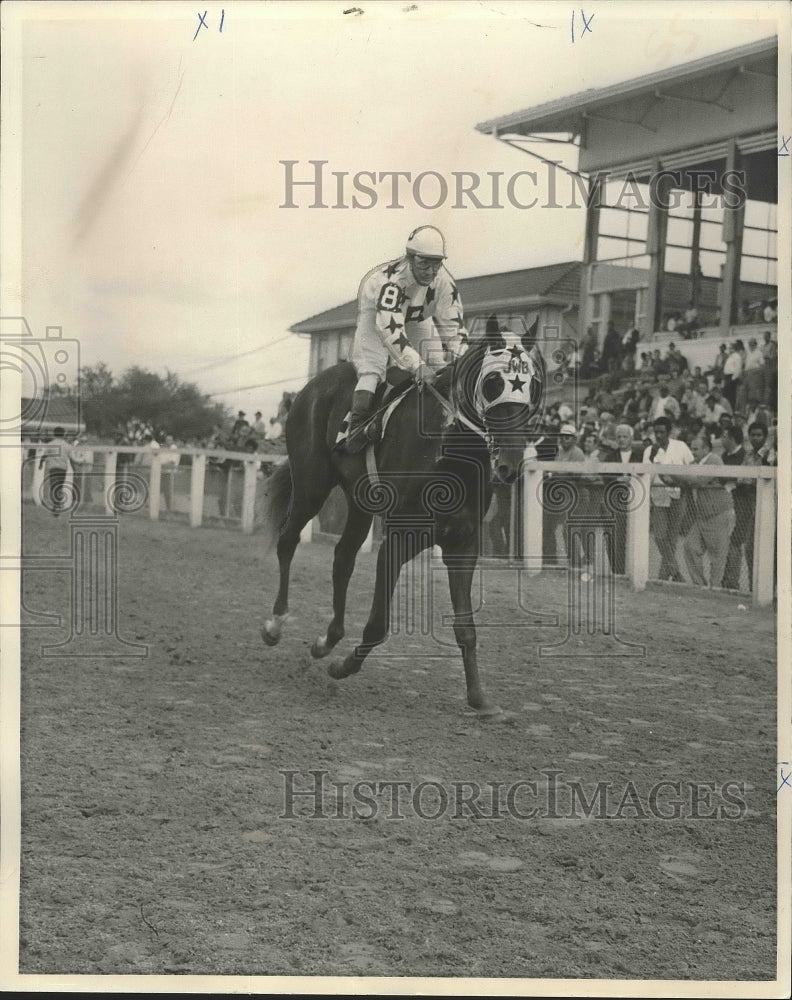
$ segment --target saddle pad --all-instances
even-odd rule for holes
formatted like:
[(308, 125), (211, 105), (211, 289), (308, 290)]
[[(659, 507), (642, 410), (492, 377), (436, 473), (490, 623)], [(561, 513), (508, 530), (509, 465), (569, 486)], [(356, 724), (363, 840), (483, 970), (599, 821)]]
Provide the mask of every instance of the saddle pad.
[[(408, 393), (402, 392), (387, 404), (385, 410), (374, 414), (367, 422), (367, 426), (375, 420), (381, 420), (380, 432), (378, 436), (381, 437), (385, 430), (391, 415)], [(351, 415), (351, 411), (348, 411), (339, 428), (337, 435), (335, 444), (338, 445), (347, 439)]]

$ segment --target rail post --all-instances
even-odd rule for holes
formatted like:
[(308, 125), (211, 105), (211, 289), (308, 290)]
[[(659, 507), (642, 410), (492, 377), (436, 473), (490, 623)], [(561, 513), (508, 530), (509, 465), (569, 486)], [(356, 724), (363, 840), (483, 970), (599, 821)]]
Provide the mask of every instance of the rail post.
[(254, 521), (257, 477), (259, 463), (255, 461), (245, 461), (244, 466), (243, 491), (241, 517), (241, 529), (243, 533), (249, 534), (253, 533)]
[(107, 516), (112, 516), (116, 513), (115, 508), (115, 490), (117, 458), (117, 452), (113, 451), (107, 451), (105, 455), (103, 477), (104, 507)]
[(754, 535), (754, 559), (752, 588), (754, 605), (761, 608), (772, 604), (773, 594), (776, 523), (775, 480), (769, 476), (759, 476), (756, 480), (756, 509)]
[(43, 448), (36, 448), (31, 486), (32, 494), (34, 504), (40, 507), (43, 506), (42, 499), (42, 488), (44, 480), (44, 470), (40, 466), (41, 458), (47, 449)]
[(648, 578), (649, 564), (651, 474), (640, 473), (634, 476), (638, 490), (643, 494), (639, 502), (631, 505), (627, 515), (627, 533), (626, 562), (627, 574), (635, 591), (645, 591)]
[(523, 514), (522, 524), (523, 542), (522, 562), (528, 575), (533, 576), (541, 572), (543, 547), (543, 509), (541, 500), (543, 485), (543, 470), (527, 462), (524, 467), (524, 477), (522, 502)]
[(203, 513), (203, 507), (206, 465), (206, 454), (201, 454), (193, 455), (190, 486), (190, 527), (201, 527)]
[(149, 480), (149, 519), (154, 520), (159, 520), (160, 504), (161, 474), (161, 458), (159, 452), (152, 455)]

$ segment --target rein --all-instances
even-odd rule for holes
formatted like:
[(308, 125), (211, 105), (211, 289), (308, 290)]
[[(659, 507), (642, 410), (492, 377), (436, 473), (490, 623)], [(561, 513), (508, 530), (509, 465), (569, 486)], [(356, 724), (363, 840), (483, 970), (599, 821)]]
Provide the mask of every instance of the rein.
[(486, 429), (478, 426), (471, 421), (457, 409), (451, 405), (449, 401), (430, 384), (425, 383), (420, 387), (428, 389), (443, 408), (452, 419), (461, 423), (481, 437), (486, 443), (491, 453), (493, 449), (493, 442), (492, 437)]

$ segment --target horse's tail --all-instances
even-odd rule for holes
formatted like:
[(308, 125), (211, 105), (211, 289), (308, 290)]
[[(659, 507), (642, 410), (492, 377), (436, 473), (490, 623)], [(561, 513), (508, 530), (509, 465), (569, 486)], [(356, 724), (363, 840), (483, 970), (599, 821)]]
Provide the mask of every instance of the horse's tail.
[(271, 550), (276, 544), (289, 513), (292, 497), (292, 481), (290, 464), (288, 460), (277, 466), (267, 480), (264, 494), (262, 511), (264, 527), (263, 535), (264, 539), (265, 551)]

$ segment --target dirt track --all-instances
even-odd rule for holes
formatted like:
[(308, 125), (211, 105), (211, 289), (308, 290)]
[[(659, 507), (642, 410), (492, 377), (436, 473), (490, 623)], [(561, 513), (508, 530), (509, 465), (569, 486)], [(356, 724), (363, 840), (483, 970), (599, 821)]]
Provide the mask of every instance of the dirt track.
[[(656, 587), (638, 596), (619, 584), (616, 627), (623, 638), (647, 644), (646, 658), (536, 658), (536, 646), (560, 640), (558, 628), (480, 629), (481, 662), (487, 688), (514, 716), (512, 724), (483, 724), (466, 711), (460, 659), (430, 657), (439, 648), (426, 637), (396, 635), (356, 678), (329, 682), (321, 663), (309, 667), (308, 645), (329, 620), (331, 548), (302, 545), (293, 571), (292, 619), (278, 648), (265, 649), (258, 631), (273, 598), (274, 560), (262, 557), (255, 540), (234, 532), (131, 519), (121, 522), (120, 634), (149, 645), (148, 658), (60, 659), (39, 656), (40, 644), (65, 639), (66, 629), (26, 630), (23, 643), (21, 973), (392, 975), (771, 980), (775, 973), (775, 613), (737, 610), (738, 598)], [(571, 818), (563, 796), (552, 813), (542, 795), (515, 798), (516, 810), (541, 805), (545, 818), (455, 816), (452, 803), (437, 820), (421, 818), (407, 801), (404, 820), (391, 819), (384, 797), (371, 818), (351, 818), (351, 798), (333, 819), (338, 796), (329, 781), (434, 781), (419, 804), (426, 813), (442, 810), (431, 789), (534, 779), (542, 791), (552, 769), (592, 794), (600, 781), (612, 783), (611, 818)], [(68, 522), (26, 505), (26, 549), (39, 555), (68, 551)], [(69, 575), (52, 571), (26, 574), (27, 607), (68, 615)], [(612, 816), (631, 780), (645, 812), (652, 787), (664, 779), (682, 782), (681, 818), (662, 820), (628, 805)], [(374, 555), (361, 555), (353, 582), (344, 652), (359, 637), (372, 588)], [(313, 799), (295, 802), (295, 818), (284, 819), (284, 769), (295, 770), (294, 787), (309, 788), (311, 770), (327, 771), (324, 818), (312, 818)], [(515, 619), (513, 575), (489, 573), (482, 622)], [(567, 599), (563, 576), (528, 580), (523, 601), (534, 611), (557, 612)], [(717, 785), (710, 802), (691, 803), (689, 782)], [(717, 794), (729, 782), (744, 783), (737, 806)], [(739, 819), (692, 818), (718, 811)]]

